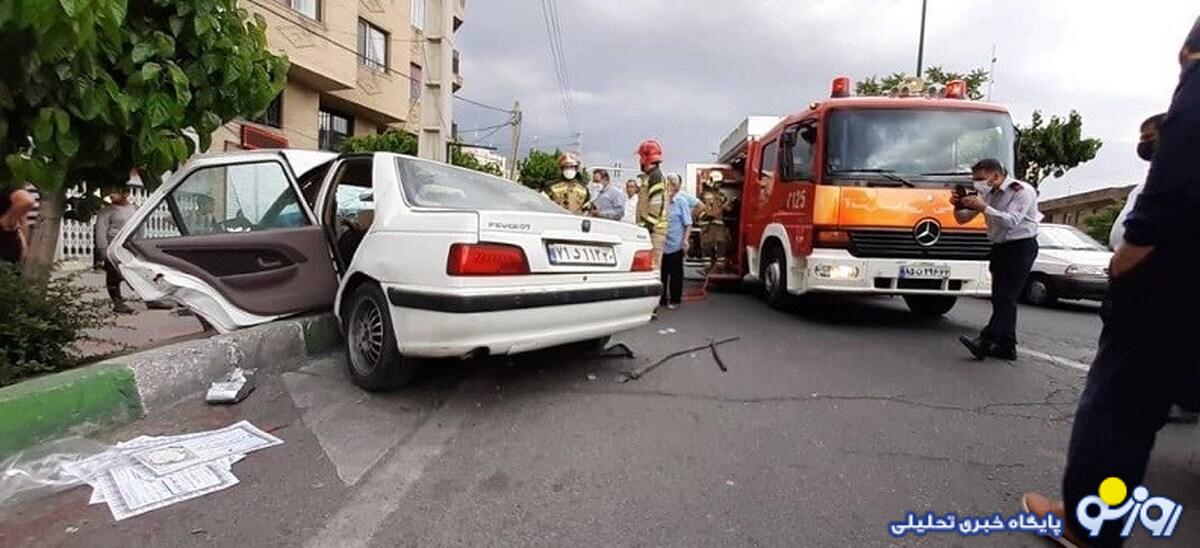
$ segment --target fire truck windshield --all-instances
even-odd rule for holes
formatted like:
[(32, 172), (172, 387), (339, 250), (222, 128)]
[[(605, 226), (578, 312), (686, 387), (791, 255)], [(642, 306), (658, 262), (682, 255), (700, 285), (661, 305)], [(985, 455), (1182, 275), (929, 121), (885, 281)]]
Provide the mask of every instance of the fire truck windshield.
[(898, 186), (897, 177), (907, 185), (948, 185), (957, 183), (970, 175), (970, 167), (981, 158), (996, 158), (1011, 171), (1014, 161), (1014, 128), (1008, 113), (965, 110), (897, 109), (833, 110), (827, 117), (826, 165), (828, 180), (834, 184), (854, 184)]

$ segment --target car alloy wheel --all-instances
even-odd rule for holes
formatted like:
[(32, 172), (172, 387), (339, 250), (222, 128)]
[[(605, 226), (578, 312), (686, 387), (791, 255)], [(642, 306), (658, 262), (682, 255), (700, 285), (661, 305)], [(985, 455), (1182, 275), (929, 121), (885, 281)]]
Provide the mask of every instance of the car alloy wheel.
[(363, 299), (357, 304), (350, 324), (349, 337), (351, 364), (357, 373), (364, 376), (369, 376), (380, 364), (380, 360), (383, 354), (385, 329), (382, 312), (374, 301), (370, 299)]

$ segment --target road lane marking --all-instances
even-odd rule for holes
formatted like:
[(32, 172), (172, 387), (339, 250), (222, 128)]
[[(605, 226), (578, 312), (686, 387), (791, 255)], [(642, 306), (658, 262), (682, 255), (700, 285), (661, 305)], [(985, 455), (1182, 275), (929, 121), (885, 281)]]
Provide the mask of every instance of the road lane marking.
[(305, 543), (306, 548), (343, 547), (366, 547), (382, 522), (399, 507), (407, 492), (421, 477), (425, 468), (440, 455), (448, 442), (456, 435), (469, 412), (469, 407), (463, 400), (452, 396), (445, 406), (430, 413), (421, 426), (416, 429), (408, 440), (403, 441), (386, 459), (378, 470), (366, 476), (363, 485), (337, 513), (328, 519), (320, 531)]
[(1062, 357), (1034, 350), (1023, 348), (1018, 348), (1018, 353), (1030, 357), (1081, 371), (1086, 372), (1090, 369), (1090, 365), (1088, 364)]

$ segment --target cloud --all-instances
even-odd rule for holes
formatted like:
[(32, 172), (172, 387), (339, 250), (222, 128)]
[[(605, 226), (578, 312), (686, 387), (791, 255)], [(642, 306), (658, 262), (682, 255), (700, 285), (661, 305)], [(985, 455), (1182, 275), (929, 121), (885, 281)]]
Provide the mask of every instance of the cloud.
[[(746, 115), (792, 113), (827, 95), (830, 79), (843, 74), (858, 80), (869, 75), (914, 70), (920, 15), (920, 0), (688, 0), (629, 0), (556, 0), (572, 85), (575, 123), (582, 132), (584, 160), (589, 165), (636, 162), (632, 152), (641, 138), (657, 137), (665, 144), (668, 168), (681, 171), (685, 162), (708, 162), (721, 139)], [(1173, 57), (1199, 11), (1191, 0), (1127, 3), (1074, 0), (1041, 1), (929, 0), (924, 62), (956, 70), (989, 66), (993, 45), (998, 55), (992, 100), (1008, 105), (1018, 123), (1026, 121), (1032, 109), (1064, 114), (1073, 108), (1083, 113), (1086, 133), (1113, 142), (1129, 141), (1143, 116), (1166, 108), (1178, 70)], [(466, 25), (458, 32), (466, 83), (462, 95), (502, 106), (520, 99), (524, 113), (523, 143), (572, 143), (554, 74), (539, 0), (469, 2)], [(459, 127), (481, 127), (503, 121), (503, 115), (457, 103)], [(1125, 175), (1137, 172), (1138, 159), (1113, 157), (1105, 165), (1131, 167), (1100, 170)], [(488, 141), (508, 153), (508, 132), (500, 132)]]

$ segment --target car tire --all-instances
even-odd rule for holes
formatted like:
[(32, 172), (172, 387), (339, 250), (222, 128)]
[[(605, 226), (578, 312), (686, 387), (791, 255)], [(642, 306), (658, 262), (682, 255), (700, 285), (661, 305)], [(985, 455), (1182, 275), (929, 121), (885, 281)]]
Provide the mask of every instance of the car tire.
[(957, 297), (940, 295), (904, 295), (903, 297), (907, 306), (912, 313), (918, 316), (930, 318), (941, 317), (950, 311), (956, 304)]
[(1034, 274), (1030, 279), (1026, 286), (1024, 298), (1029, 303), (1038, 306), (1051, 306), (1058, 301), (1058, 297), (1054, 290), (1053, 286), (1048, 278), (1042, 275)]
[(347, 366), (353, 383), (366, 391), (380, 391), (402, 387), (411, 382), (419, 370), (419, 362), (401, 355), (397, 347), (389, 305), (382, 289), (376, 283), (365, 283), (355, 289), (351, 296), (345, 322), (345, 342)]
[(764, 298), (769, 306), (776, 309), (788, 309), (792, 303), (792, 296), (788, 293), (787, 286), (788, 282), (786, 258), (783, 252), (778, 245), (770, 245), (766, 250), (762, 266), (760, 268), (760, 279), (763, 285), (762, 290)]

